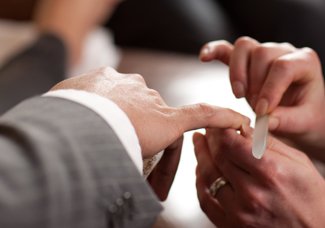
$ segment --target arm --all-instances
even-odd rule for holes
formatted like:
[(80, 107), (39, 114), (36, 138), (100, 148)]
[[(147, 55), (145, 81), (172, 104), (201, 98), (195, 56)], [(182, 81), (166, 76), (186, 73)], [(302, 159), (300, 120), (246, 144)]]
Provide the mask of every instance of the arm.
[[(11, 201), (14, 197), (7, 198), (6, 194), (0, 195), (0, 200), (4, 201), (2, 223), (17, 226), (18, 220), (13, 222), (11, 214), (18, 212), (24, 213), (23, 222), (34, 227), (50, 224), (69, 227), (78, 227), (79, 215), (82, 216), (81, 223), (89, 227), (91, 223), (99, 222), (99, 228), (107, 221), (108, 225), (132, 222), (133, 227), (136, 223), (141, 227), (147, 227), (152, 223), (160, 208), (150, 190), (144, 183), (135, 166), (127, 155), (117, 135), (121, 138), (128, 134), (121, 135), (107, 126), (103, 119), (99, 117), (100, 112), (95, 113), (82, 106), (57, 98), (43, 97), (24, 102), (2, 117), (0, 125), (3, 130), (2, 143), (3, 161), (3, 179), (7, 181), (3, 186), (6, 192), (18, 192), (15, 197), (21, 197), (20, 201)], [(206, 104), (199, 104), (176, 108), (167, 106), (156, 91), (148, 88), (140, 75), (121, 74), (110, 68), (103, 68), (82, 76), (69, 79), (57, 84), (52, 90), (63, 90), (72, 89), (96, 94), (102, 98), (111, 100), (123, 110), (130, 120), (139, 139), (142, 158), (147, 158), (166, 148), (166, 155), (153, 172), (154, 176), (148, 180), (161, 199), (166, 198), (179, 162), (180, 141), (176, 141), (185, 131), (209, 126), (214, 127), (239, 129), (243, 124), (248, 125), (248, 119), (235, 112)], [(159, 189), (157, 175), (163, 177), (162, 189)], [(5, 166), (7, 156), (12, 164)], [(18, 194), (22, 191), (27, 191), (27, 194)], [(24, 170), (17, 174), (16, 170)]]
[[(127, 226), (131, 224), (141, 224), (148, 227), (160, 209), (155, 197), (140, 175), (115, 133), (97, 114), (78, 104), (58, 98), (43, 98), (32, 99), (21, 104), (2, 117), (0, 123), (0, 155), (2, 188), (0, 196), (1, 205), (0, 222), (2, 227), (18, 227), (22, 225), (30, 227), (45, 227), (49, 226), (60, 227), (105, 227), (109, 224), (123, 222)], [(147, 216), (147, 225), (141, 220)], [(18, 215), (20, 219), (11, 219)], [(122, 200), (122, 206), (117, 202)]]

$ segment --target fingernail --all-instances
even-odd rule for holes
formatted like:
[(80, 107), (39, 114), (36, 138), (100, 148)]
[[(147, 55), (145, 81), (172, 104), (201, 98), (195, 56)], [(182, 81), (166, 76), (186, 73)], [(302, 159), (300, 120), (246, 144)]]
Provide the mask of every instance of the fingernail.
[(241, 81), (238, 81), (234, 82), (232, 86), (233, 86), (233, 91), (235, 95), (237, 98), (241, 98), (245, 96), (245, 88), (243, 84), (244, 83), (239, 82)]
[(201, 142), (202, 138), (201, 135), (200, 135), (196, 133), (193, 135), (193, 143), (196, 144), (200, 142)]
[(269, 120), (269, 130), (272, 131), (277, 129), (280, 123), (279, 119), (276, 117), (271, 116)]
[(206, 46), (206, 48), (205, 46), (201, 52), (201, 56), (203, 56), (201, 57), (209, 55), (211, 51), (210, 47), (208, 46)]
[(247, 138), (249, 137), (252, 138), (252, 133), (253, 133), (249, 126), (249, 125), (244, 124), (242, 125), (240, 131), (241, 129), (241, 135)]
[(261, 98), (263, 99), (260, 99), (257, 103), (255, 110), (256, 114), (259, 115), (263, 115), (267, 114), (268, 110), (269, 103), (268, 102), (265, 98)]
[(240, 133), (241, 131), (241, 135), (246, 136), (247, 136), (247, 126), (244, 124), (241, 125)]

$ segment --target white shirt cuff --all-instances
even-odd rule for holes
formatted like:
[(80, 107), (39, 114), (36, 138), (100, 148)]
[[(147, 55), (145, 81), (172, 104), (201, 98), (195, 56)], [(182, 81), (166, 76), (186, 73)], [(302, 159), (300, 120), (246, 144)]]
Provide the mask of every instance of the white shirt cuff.
[(70, 90), (61, 90), (51, 91), (43, 95), (44, 96), (57, 97), (73, 101), (85, 106), (97, 113), (101, 117), (102, 117), (113, 130), (116, 134), (124, 147), (135, 164), (141, 174), (143, 169), (143, 163), (140, 145), (139, 141), (134, 128), (131, 122), (128, 117), (115, 103), (110, 100), (100, 96), (93, 93), (86, 92), (82, 91), (69, 89)]

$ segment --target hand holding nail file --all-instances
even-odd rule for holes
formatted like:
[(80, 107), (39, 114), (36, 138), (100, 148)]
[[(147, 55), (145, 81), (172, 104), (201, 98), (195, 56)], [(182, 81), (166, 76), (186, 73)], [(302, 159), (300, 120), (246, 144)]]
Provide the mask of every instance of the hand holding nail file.
[(262, 116), (258, 116), (256, 117), (255, 128), (253, 135), (253, 144), (252, 153), (255, 158), (260, 159), (261, 159), (264, 154), (266, 148), (268, 132), (269, 116), (270, 115), (264, 115)]

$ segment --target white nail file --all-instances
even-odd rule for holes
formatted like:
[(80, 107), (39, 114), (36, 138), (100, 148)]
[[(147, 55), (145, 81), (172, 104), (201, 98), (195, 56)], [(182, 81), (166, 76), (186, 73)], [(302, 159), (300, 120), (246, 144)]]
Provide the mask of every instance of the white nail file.
[(252, 153), (255, 158), (260, 159), (261, 159), (265, 152), (266, 147), (267, 143), (268, 129), (269, 120), (269, 116), (268, 115), (264, 115), (262, 116), (257, 116), (256, 118), (255, 127), (253, 135), (253, 144)]

